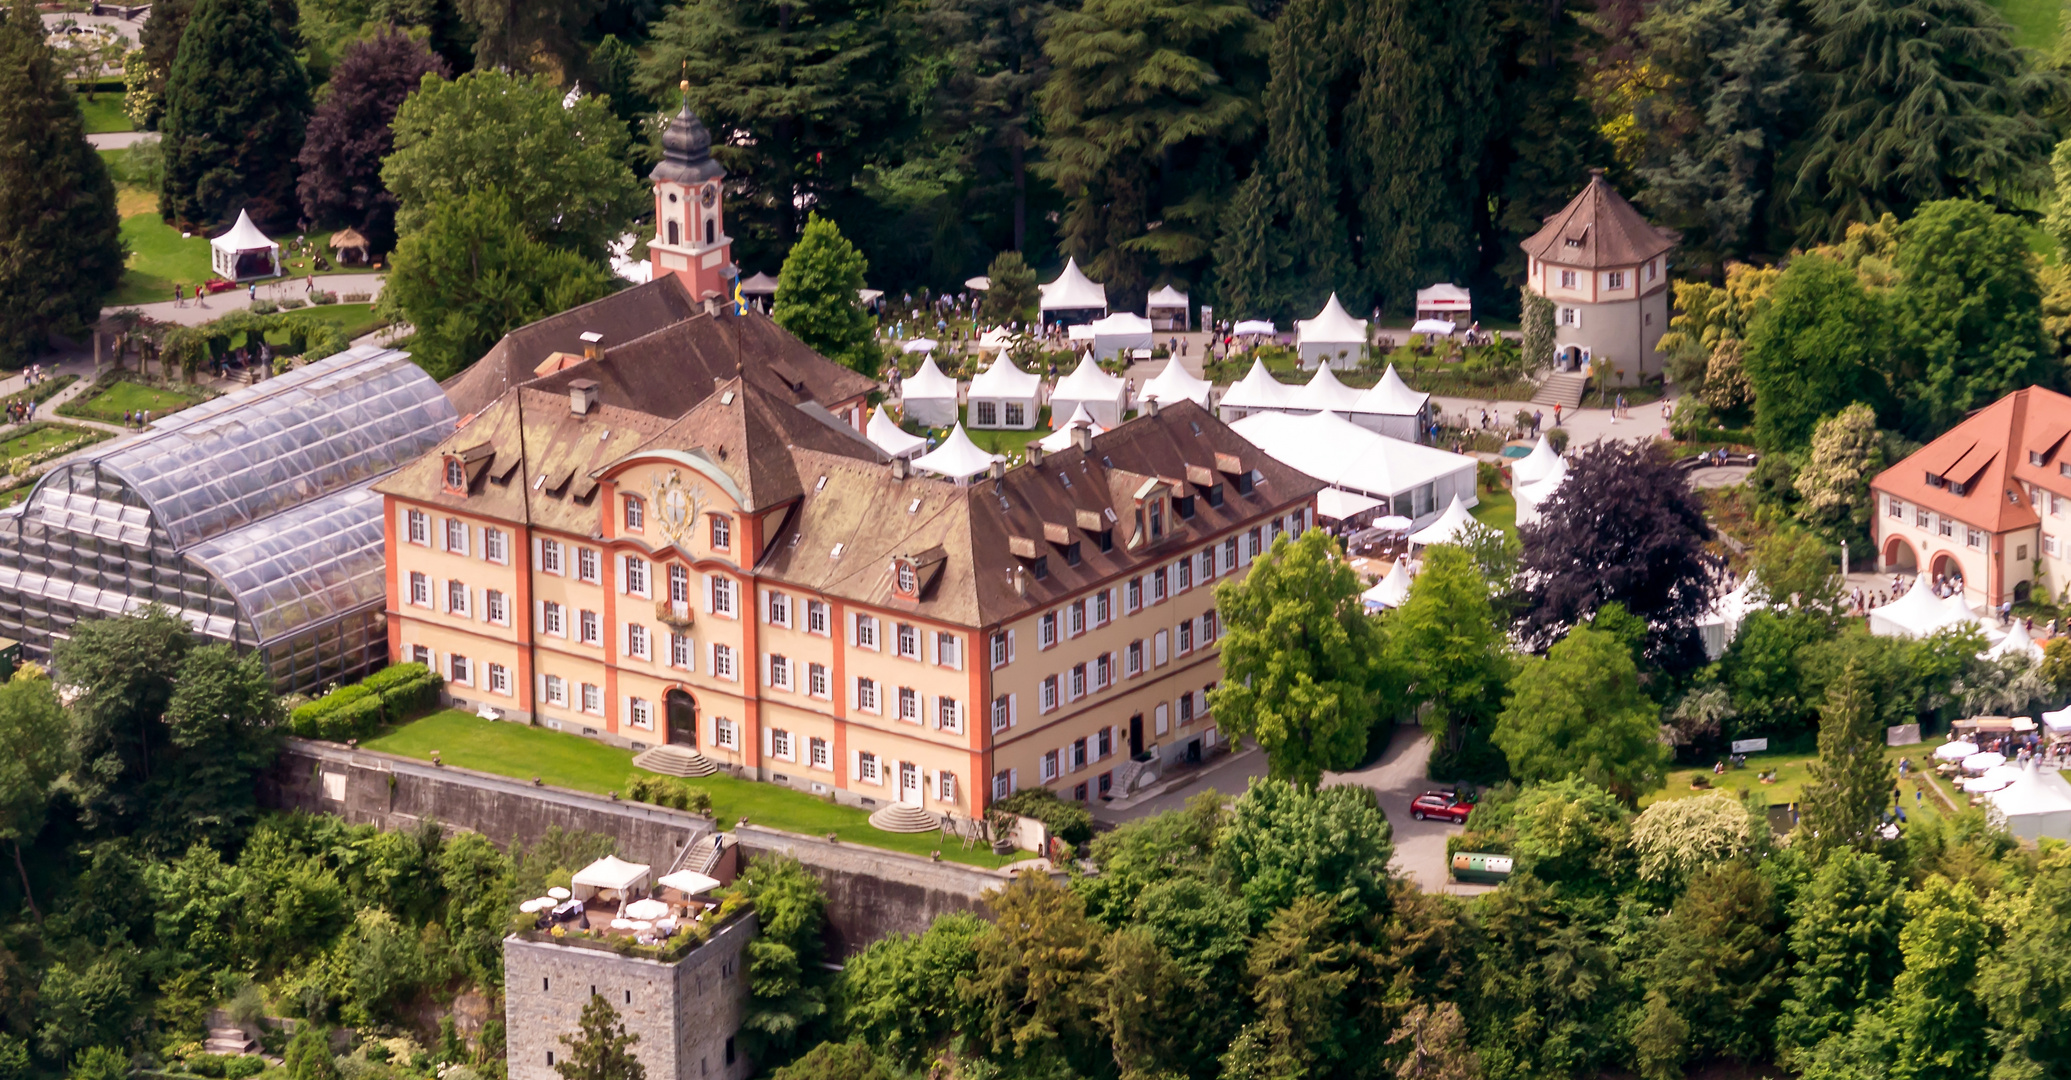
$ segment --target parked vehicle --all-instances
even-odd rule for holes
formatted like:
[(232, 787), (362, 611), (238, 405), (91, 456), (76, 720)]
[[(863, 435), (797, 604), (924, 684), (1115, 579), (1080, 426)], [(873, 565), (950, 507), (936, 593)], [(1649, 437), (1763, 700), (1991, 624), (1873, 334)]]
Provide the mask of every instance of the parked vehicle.
[(1439, 791), (1429, 791), (1415, 798), (1411, 807), (1411, 818), (1418, 820), (1436, 819), (1456, 823), (1464, 823), (1474, 807), (1472, 799), (1455, 792)]

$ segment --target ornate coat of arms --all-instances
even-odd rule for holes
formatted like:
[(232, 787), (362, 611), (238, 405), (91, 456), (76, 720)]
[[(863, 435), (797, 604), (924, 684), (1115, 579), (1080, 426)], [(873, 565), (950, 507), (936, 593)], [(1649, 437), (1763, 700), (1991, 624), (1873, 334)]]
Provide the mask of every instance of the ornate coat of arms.
[(679, 470), (670, 469), (665, 476), (658, 472), (652, 476), (650, 487), (650, 503), (663, 539), (688, 554), (693, 530), (705, 501), (705, 492), (701, 486), (685, 487)]

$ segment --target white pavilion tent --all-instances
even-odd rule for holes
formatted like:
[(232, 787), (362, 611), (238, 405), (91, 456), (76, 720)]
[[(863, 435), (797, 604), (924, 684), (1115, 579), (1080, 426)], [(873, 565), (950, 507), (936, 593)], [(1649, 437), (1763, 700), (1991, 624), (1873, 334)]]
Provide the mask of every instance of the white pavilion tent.
[(622, 899), (646, 881), (651, 869), (649, 865), (632, 863), (607, 855), (573, 874), (570, 887), (576, 896), (586, 899), (604, 893), (611, 893), (616, 895), (602, 897), (606, 900)]
[(1219, 416), (1225, 422), (1233, 422), (1255, 413), (1284, 411), (1293, 408), (1292, 401), (1298, 388), (1282, 383), (1271, 374), (1262, 360), (1256, 359), (1244, 377), (1224, 392), (1219, 403)]
[(212, 270), (216, 275), (233, 282), (280, 276), (279, 246), (256, 227), (242, 208), (234, 225), (225, 233), (210, 240)]
[(928, 354), (933, 352), (940, 343), (934, 339), (924, 337), (920, 337), (905, 341), (901, 347), (902, 353), (910, 355), (915, 354)]
[(1510, 465), (1514, 484), (1526, 484), (1536, 482), (1557, 469), (1562, 460), (1560, 456), (1553, 448), (1548, 438), (1542, 434), (1527, 456), (1511, 460)]
[(1038, 444), (1047, 453), (1061, 452), (1073, 446), (1073, 429), (1082, 426), (1089, 429), (1089, 435), (1097, 436), (1104, 433), (1107, 429), (1094, 421), (1084, 404), (1080, 404), (1063, 424), (1059, 425), (1054, 431), (1038, 440)]
[(2071, 839), (2071, 782), (2067, 782), (2059, 771), (2042, 769), (2031, 759), (2021, 770), (2021, 775), (2013, 784), (1984, 796), (1990, 807), (1989, 817), (2002, 822), (2015, 837), (2030, 840), (2042, 838)]
[(1463, 539), (1470, 530), (1482, 527), (1471, 515), (1459, 496), (1455, 494), (1452, 501), (1443, 514), (1435, 521), (1411, 534), (1409, 540), (1413, 547), (1423, 547), (1435, 544), (1455, 543)]
[(1232, 336), (1276, 336), (1279, 332), (1276, 326), (1269, 320), (1240, 320), (1233, 325)]
[(2044, 650), (2040, 644), (2033, 640), (2022, 620), (2014, 620), (2010, 629), (1998, 643), (1985, 651), (1982, 655), (1988, 659), (1997, 659), (2009, 655), (2020, 654), (2038, 661), (2042, 659)]
[(1001, 326), (988, 329), (980, 336), (976, 348), (980, 353), (994, 353), (1011, 348), (1019, 335), (1005, 327)]
[(720, 887), (720, 881), (707, 875), (688, 870), (680, 870), (657, 879), (657, 884), (664, 887), (675, 889), (689, 896), (696, 896)]
[(1085, 358), (1067, 375), (1056, 383), (1051, 392), (1050, 401), (1053, 426), (1061, 426), (1058, 421), (1059, 416), (1070, 417), (1082, 404), (1095, 422), (1106, 428), (1112, 428), (1120, 423), (1127, 406), (1127, 388), (1124, 380), (1101, 370), (1091, 358)]
[(1354, 422), (1383, 434), (1410, 441), (1422, 441), (1430, 395), (1410, 388), (1402, 379), (1391, 362), (1376, 385), (1364, 393), (1350, 415)]
[(1156, 330), (1183, 331), (1190, 329), (1190, 310), (1188, 294), (1177, 290), (1168, 284), (1155, 290), (1149, 295), (1146, 306), (1146, 314)]
[(972, 379), (967, 392), (969, 426), (973, 428), (1027, 430), (1036, 427), (1039, 410), (1040, 377), (1019, 368), (1009, 356), (1002, 355)]
[(779, 284), (778, 280), (764, 272), (759, 272), (751, 277), (740, 281), (739, 290), (743, 296), (772, 297), (778, 292)]
[(1412, 582), (1408, 569), (1409, 559), (1398, 558), (1380, 582), (1362, 593), (1363, 606), (1369, 613), (1384, 608), (1398, 608), (1407, 600)]
[(1457, 331), (1457, 324), (1443, 319), (1419, 319), (1413, 323), (1410, 329), (1410, 333), (1430, 336), (1449, 337)]
[(1153, 326), (1149, 319), (1130, 312), (1118, 312), (1093, 321), (1090, 325), (1093, 331), (1093, 348), (1097, 358), (1106, 359), (1120, 355), (1125, 356), (1137, 349), (1150, 349), (1153, 344)]
[(1444, 320), (1458, 324), (1472, 322), (1470, 290), (1449, 283), (1437, 283), (1427, 288), (1418, 290), (1415, 296), (1415, 319)]
[(950, 426), (958, 421), (959, 390), (957, 381), (942, 373), (931, 357), (923, 360), (915, 374), (901, 381), (902, 409), (906, 419), (931, 428)]
[(1536, 523), (1539, 519), (1543, 505), (1556, 493), (1566, 478), (1568, 467), (1564, 459), (1555, 457), (1552, 471), (1536, 480), (1513, 484), (1512, 493), (1516, 503), (1516, 524), (1520, 527)]
[(1344, 308), (1334, 292), (1316, 318), (1297, 321), (1296, 343), (1300, 366), (1306, 369), (1321, 365), (1348, 369), (1357, 367), (1362, 360), (1368, 337), (1366, 320), (1354, 319)]
[(1193, 375), (1178, 358), (1171, 358), (1158, 374), (1144, 383), (1137, 393), (1138, 402), (1157, 400), (1161, 406), (1173, 404), (1181, 400), (1190, 400), (1206, 408), (1214, 385), (1209, 381)]
[(881, 403), (874, 411), (866, 426), (866, 438), (891, 457), (911, 459), (926, 450), (926, 439), (903, 430), (889, 416)]
[(913, 460), (913, 468), (953, 480), (962, 484), (988, 471), (994, 462), (1005, 460), (1001, 456), (986, 452), (973, 443), (959, 422), (936, 449)]
[(1337, 523), (1352, 521), (1363, 514), (1383, 508), (1386, 504), (1376, 498), (1334, 487), (1327, 487), (1317, 493), (1316, 514), (1320, 520)]
[(1292, 407), (1299, 411), (1349, 414), (1356, 408), (1364, 391), (1346, 386), (1337, 378), (1328, 366), (1318, 368), (1306, 384), (1296, 389), (1291, 398)]
[(1744, 577), (1736, 588), (1718, 597), (1706, 613), (1696, 621), (1709, 660), (1717, 660), (1736, 637), (1740, 625), (1751, 611), (1768, 606), (1754, 599), (1755, 575), (1751, 572)]
[(1107, 313), (1108, 304), (1105, 286), (1090, 280), (1076, 265), (1075, 259), (1068, 259), (1067, 265), (1054, 281), (1039, 285), (1040, 309), (1044, 317), (1061, 322), (1087, 322)]
[(1871, 610), (1868, 621), (1871, 633), (1882, 636), (1925, 637), (1945, 628), (1975, 625), (1984, 630), (1988, 639), (1995, 640), (2002, 636), (1995, 630), (1985, 626), (1971, 609), (1960, 590), (1946, 598), (1937, 598), (1924, 584), (1917, 584), (1892, 603)]
[(1474, 483), (1478, 459), (1377, 434), (1334, 413), (1302, 415), (1274, 411), (1258, 413), (1233, 422), (1232, 429), (1270, 456), (1330, 486), (1385, 502), (1391, 513), (1411, 520), (1412, 527), (1432, 523), (1449, 501), (1479, 502)]

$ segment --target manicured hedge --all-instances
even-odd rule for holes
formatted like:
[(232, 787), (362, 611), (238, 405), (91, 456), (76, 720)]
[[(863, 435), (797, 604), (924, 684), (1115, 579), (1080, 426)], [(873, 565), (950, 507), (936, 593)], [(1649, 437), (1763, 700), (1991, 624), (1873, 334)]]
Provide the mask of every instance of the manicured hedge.
[(289, 730), (301, 737), (338, 741), (367, 738), (387, 722), (396, 722), (438, 706), (443, 681), (424, 665), (412, 663), (391, 666), (371, 675), (359, 684), (339, 688), (290, 712)]
[(635, 773), (627, 779), (627, 797), (633, 800), (691, 812), (708, 813), (712, 810), (712, 801), (709, 792), (677, 778), (662, 775)]

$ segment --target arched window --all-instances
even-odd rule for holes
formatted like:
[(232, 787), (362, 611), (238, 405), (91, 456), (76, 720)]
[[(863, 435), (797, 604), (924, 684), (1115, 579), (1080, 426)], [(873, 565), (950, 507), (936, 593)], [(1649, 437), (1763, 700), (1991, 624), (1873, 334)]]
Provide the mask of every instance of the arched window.
[(667, 242), (671, 245), (678, 245), (680, 242), (680, 232), (679, 223), (674, 220), (667, 222)]
[(709, 245), (716, 242), (716, 223), (714, 219), (707, 217), (705, 224), (705, 243)]

